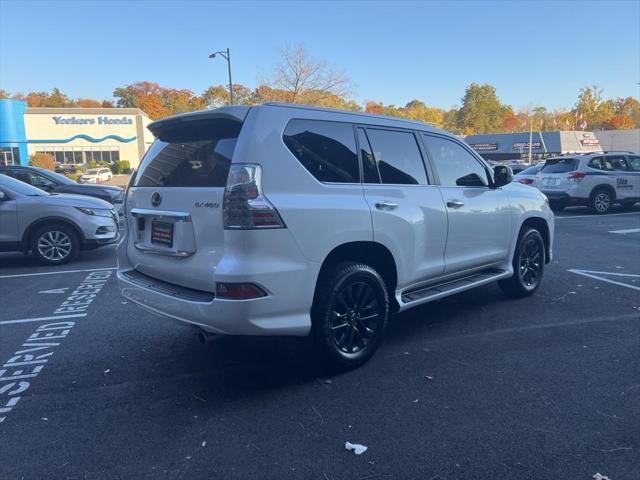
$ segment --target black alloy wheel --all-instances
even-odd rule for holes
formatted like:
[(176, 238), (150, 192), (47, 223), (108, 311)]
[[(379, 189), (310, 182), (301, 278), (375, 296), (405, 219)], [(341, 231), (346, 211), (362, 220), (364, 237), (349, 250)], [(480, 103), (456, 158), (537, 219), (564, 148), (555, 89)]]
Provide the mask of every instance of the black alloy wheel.
[(528, 296), (533, 294), (540, 285), (543, 277), (546, 258), (546, 254), (544, 241), (539, 231), (534, 229), (527, 229), (520, 234), (512, 262), (514, 272), (513, 276), (507, 279), (501, 280), (498, 283), (501, 289), (510, 297), (519, 298)]
[(323, 357), (330, 367), (341, 369), (353, 368), (367, 361), (375, 352), (381, 343), (387, 323), (389, 312), (389, 303), (387, 291), (384, 281), (374, 269), (366, 265), (353, 262), (344, 262), (332, 268), (320, 281), (312, 314), (312, 326), (315, 343)]

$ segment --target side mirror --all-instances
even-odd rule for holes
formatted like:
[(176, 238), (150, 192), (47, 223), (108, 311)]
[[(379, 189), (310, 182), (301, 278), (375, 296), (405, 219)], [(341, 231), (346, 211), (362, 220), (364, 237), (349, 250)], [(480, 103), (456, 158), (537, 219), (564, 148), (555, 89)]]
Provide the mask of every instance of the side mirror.
[(0, 202), (5, 200), (5, 196), (4, 192), (0, 191)]
[(506, 165), (498, 165), (494, 167), (494, 187), (498, 188), (508, 184), (512, 182), (513, 178), (513, 173), (510, 167)]

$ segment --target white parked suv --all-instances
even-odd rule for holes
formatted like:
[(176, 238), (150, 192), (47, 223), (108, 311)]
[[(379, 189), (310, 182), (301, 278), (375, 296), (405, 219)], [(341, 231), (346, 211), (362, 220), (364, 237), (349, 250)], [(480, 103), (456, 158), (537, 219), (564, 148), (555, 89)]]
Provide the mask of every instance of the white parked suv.
[(78, 183), (101, 183), (109, 181), (112, 177), (112, 171), (108, 168), (96, 168), (92, 169), (88, 169), (85, 173), (78, 177)]
[(330, 364), (346, 368), (364, 363), (380, 345), (389, 314), (498, 280), (508, 295), (527, 296), (537, 290), (552, 253), (554, 219), (545, 196), (535, 189), (513, 182), (506, 167), (497, 166), (495, 172), (467, 145), (451, 135), (418, 122), (387, 117), (293, 105), (267, 104), (258, 106), (236, 106), (174, 116), (149, 125), (157, 139), (145, 157), (126, 194), (127, 236), (118, 246), (118, 281), (124, 296), (148, 310), (196, 326), (211, 334), (250, 335), (311, 335)]
[(549, 198), (552, 209), (559, 210), (572, 205), (586, 205), (596, 214), (606, 214), (616, 202), (625, 207), (631, 207), (640, 200), (640, 155), (629, 152), (591, 152), (591, 153), (567, 155), (548, 159), (533, 181), (533, 185), (541, 190)]

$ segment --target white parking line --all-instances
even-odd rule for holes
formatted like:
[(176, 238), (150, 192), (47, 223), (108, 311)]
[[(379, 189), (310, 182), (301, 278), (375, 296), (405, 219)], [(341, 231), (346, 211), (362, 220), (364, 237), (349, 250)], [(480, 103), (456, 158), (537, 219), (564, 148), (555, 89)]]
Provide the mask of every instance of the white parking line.
[(612, 272), (605, 272), (582, 270), (572, 269), (568, 269), (569, 272), (605, 282), (608, 283), (628, 288), (640, 291), (640, 287), (602, 277), (601, 275), (606, 275), (611, 276), (633, 278), (640, 278), (640, 275), (634, 274), (627, 274)]
[(640, 228), (634, 228), (636, 229), (631, 229), (615, 230), (609, 231), (609, 233), (620, 234), (639, 233), (640, 233)]
[(21, 319), (0, 321), (0, 325), (13, 324), (35, 322), (46, 321), (60, 319), (70, 318), (83, 317), (87, 315), (87, 313), (78, 313), (80, 314), (59, 315)]
[(563, 219), (587, 218), (605, 219), (609, 217), (615, 216), (634, 215), (640, 215), (640, 212), (628, 212), (624, 213), (617, 213), (602, 215), (588, 215), (566, 216), (556, 216), (555, 218), (556, 220)]
[(31, 276), (50, 275), (72, 273), (85, 272), (89, 272), (107, 270), (114, 270), (118, 267), (106, 267), (104, 268), (87, 269), (75, 270), (69, 270), (61, 271), (47, 272), (24, 274), (4, 275), (0, 275), (0, 278), (7, 278), (26, 277)]

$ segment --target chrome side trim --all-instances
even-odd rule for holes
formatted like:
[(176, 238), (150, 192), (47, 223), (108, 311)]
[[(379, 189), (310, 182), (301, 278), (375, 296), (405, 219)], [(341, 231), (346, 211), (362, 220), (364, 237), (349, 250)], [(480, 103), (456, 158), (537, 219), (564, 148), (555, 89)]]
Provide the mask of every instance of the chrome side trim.
[(186, 222), (190, 222), (192, 221), (190, 213), (186, 212), (172, 211), (157, 210), (140, 208), (133, 208), (129, 213), (134, 216), (148, 216), (162, 218), (170, 218), (177, 222), (179, 221)]

